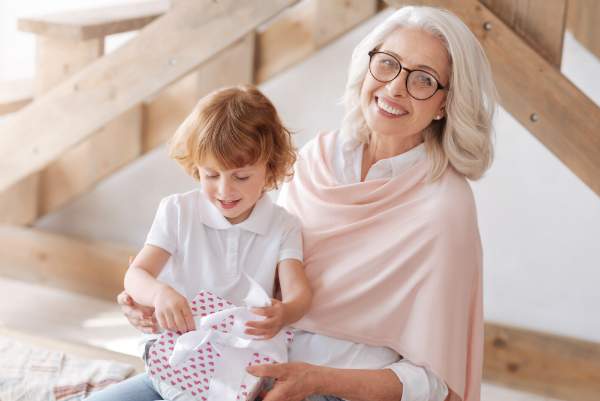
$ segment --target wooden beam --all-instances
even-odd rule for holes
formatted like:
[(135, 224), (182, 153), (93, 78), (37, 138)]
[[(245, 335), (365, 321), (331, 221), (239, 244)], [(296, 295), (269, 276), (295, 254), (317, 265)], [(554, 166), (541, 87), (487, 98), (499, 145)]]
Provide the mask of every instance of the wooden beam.
[(255, 0), (242, 2), (231, 0), (217, 2), (189, 0), (183, 4), (174, 8), (154, 23), (144, 28), (136, 37), (114, 52), (107, 55), (50, 91), (44, 96), (0, 124), (0, 192), (5, 191), (28, 176), (42, 169), (70, 148), (90, 136), (109, 121), (181, 77), (229, 45), (253, 30), (257, 25), (276, 14), (294, 2), (293, 0), (277, 0), (266, 3)]
[(560, 68), (562, 56), (564, 32), (566, 21), (567, 0), (540, 1), (536, 0), (481, 0), (487, 7), (518, 34), (535, 50), (554, 66)]
[(82, 358), (89, 359), (109, 360), (128, 364), (133, 366), (135, 373), (142, 373), (144, 370), (144, 365), (142, 359), (136, 356), (129, 355), (78, 342), (55, 339), (17, 330), (11, 328), (0, 326), (0, 337), (7, 338), (29, 345), (36, 348), (59, 351)]
[[(199, 68), (197, 73), (190, 73), (188, 77), (177, 82), (146, 103), (144, 114), (144, 133), (142, 143), (142, 153), (146, 152), (165, 142), (172, 134), (178, 125), (200, 97), (210, 91), (220, 86), (253, 81), (254, 34), (250, 34), (236, 45), (209, 60)], [(81, 150), (73, 150), (74, 156), (64, 155), (65, 162), (57, 161), (53, 165), (62, 166), (55, 169), (51, 166), (46, 169), (51, 172), (43, 174), (42, 191), (41, 198), (36, 213), (19, 213), (23, 216), (28, 216), (26, 221), (11, 219), (10, 223), (29, 224), (38, 217), (55, 209), (94, 186), (99, 180), (138, 156), (126, 150), (132, 148), (133, 144), (118, 152), (124, 157), (114, 161), (114, 165), (106, 164), (94, 174), (93, 169), (94, 163), (86, 163)], [(311, 53), (374, 13), (377, 5), (376, 1), (362, 1), (357, 4), (337, 1), (326, 3), (309, 3), (312, 20), (307, 20), (312, 30), (311, 43), (317, 43), (316, 47), (311, 44)], [(275, 25), (271, 24), (263, 31), (262, 35), (274, 37), (289, 37), (297, 30), (297, 26), (286, 24), (278, 24), (276, 19)], [(90, 159), (102, 158), (102, 147), (93, 146), (98, 154)], [(79, 149), (91, 146), (80, 144)], [(280, 41), (276, 41), (270, 46), (277, 46)], [(112, 155), (103, 159), (111, 159)]]
[(485, 333), (484, 379), (514, 388), (524, 390), (567, 401), (597, 401), (600, 394), (600, 344), (571, 338), (487, 323)]
[(316, 47), (320, 48), (334, 40), (350, 29), (374, 15), (377, 11), (377, 0), (329, 0), (327, 1), (317, 1), (313, 3), (314, 11), (313, 34)]
[(288, 10), (267, 25), (259, 29), (257, 35), (257, 65), (255, 81), (261, 83), (302, 60), (353, 27), (364, 21), (375, 14), (377, 10), (377, 0), (330, 0), (326, 1), (312, 0), (307, 0)]
[(82, 41), (83, 40), (102, 38), (109, 35), (141, 29), (167, 11), (169, 7), (168, 0), (137, 2), (124, 5), (116, 5), (108, 7), (71, 11), (48, 15), (18, 18), (18, 27), (21, 31), (34, 33), (43, 36)]
[(38, 200), (39, 174), (32, 174), (14, 185), (8, 190), (0, 193), (0, 224), (11, 224), (20, 225), (35, 221), (38, 215)]
[(104, 178), (136, 159), (142, 154), (142, 106), (135, 106), (101, 129), (91, 138), (75, 146), (58, 159), (50, 164), (40, 173), (39, 202), (36, 216), (34, 220), (25, 221), (26, 225), (38, 218), (56, 210), (92, 189)]
[[(101, 178), (139, 156), (141, 143), (141, 106), (136, 106), (108, 124), (86, 141), (69, 150), (57, 160), (53, 162), (36, 178), (32, 175), (13, 186), (11, 190), (0, 194), (0, 203), (11, 203), (10, 207), (0, 218), (1, 223), (19, 224), (23, 225), (32, 223), (39, 217), (57, 209), (70, 200), (92, 188)], [(85, 39), (38, 36), (35, 80), (35, 96), (39, 97), (52, 88), (102, 56), (104, 49), (104, 38)], [(32, 183), (37, 182), (37, 186)]]
[(19, 80), (0, 82), (0, 116), (6, 114), (15, 112), (31, 102), (33, 98), (33, 81), (30, 79), (22, 79)]
[[(444, 7), (459, 16), (469, 27), (481, 42), (490, 60), (503, 105), (521, 124), (533, 134), (593, 191), (600, 196), (600, 108), (568, 80), (560, 71), (541, 56), (485, 6), (474, 0), (464, 0), (459, 3), (449, 0), (422, 0), (417, 3)], [(402, 1), (388, 0), (390, 4), (401, 5)]]
[(166, 89), (157, 96), (145, 104), (143, 146), (143, 151), (147, 152), (162, 144), (170, 138), (201, 97), (222, 86), (246, 83), (252, 83), (254, 70), (255, 34), (251, 32), (243, 38), (208, 60), (196, 70), (181, 80)]
[(569, 31), (571, 31), (577, 40), (597, 57), (600, 59), (600, 25), (598, 22), (600, 19), (600, 2), (596, 0), (569, 0), (568, 9), (567, 26)]
[(90, 296), (101, 298), (114, 302), (118, 293), (123, 290), (123, 279), (128, 263), (128, 256), (135, 256), (135, 250), (129, 247), (115, 245), (97, 241), (87, 241), (70, 238), (37, 230), (11, 226), (0, 226), (0, 242), (2, 249), (0, 256), (0, 276), (60, 288)]
[(83, 68), (102, 56), (104, 52), (104, 38), (97, 38), (85, 40), (66, 38), (61, 38), (38, 36), (36, 39), (36, 69), (34, 81), (34, 92), (36, 97), (38, 97)]

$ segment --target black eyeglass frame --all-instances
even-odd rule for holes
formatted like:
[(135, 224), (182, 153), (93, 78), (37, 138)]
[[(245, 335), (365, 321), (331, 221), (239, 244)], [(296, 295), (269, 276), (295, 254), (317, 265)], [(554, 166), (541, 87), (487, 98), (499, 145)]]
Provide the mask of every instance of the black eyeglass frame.
[[(428, 100), (436, 94), (438, 90), (445, 90), (448, 88), (442, 85), (430, 72), (424, 70), (416, 69), (409, 69), (403, 66), (401, 62), (394, 55), (384, 51), (374, 50), (368, 51), (369, 59), (369, 67), (368, 65), (369, 72), (372, 77), (379, 82), (383, 83), (387, 83), (391, 82), (399, 76), (403, 70), (407, 71), (407, 75), (405, 80), (405, 84), (407, 92), (413, 99), (418, 100)], [(413, 71), (417, 71), (425, 73), (429, 75), (433, 78), (437, 85), (435, 90), (432, 95), (426, 98), (421, 99), (413, 96), (408, 89), (408, 77)], [(400, 68), (396, 75), (392, 79), (383, 81), (379, 79), (375, 76), (371, 70), (371, 63), (373, 55), (378, 54), (384, 54), (394, 59), (398, 64)]]

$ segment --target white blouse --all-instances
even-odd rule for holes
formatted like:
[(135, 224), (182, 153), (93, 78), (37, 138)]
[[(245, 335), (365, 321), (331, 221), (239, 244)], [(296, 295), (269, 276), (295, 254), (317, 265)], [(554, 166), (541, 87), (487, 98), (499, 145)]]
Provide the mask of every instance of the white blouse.
[[(290, 353), (290, 361), (302, 361), (313, 364), (339, 368), (368, 369), (391, 369), (403, 384), (403, 392), (401, 401), (442, 401), (447, 397), (448, 389), (445, 382), (428, 369), (401, 358), (395, 351), (389, 348), (365, 345), (296, 329)], [(347, 138), (341, 138), (338, 132), (337, 150), (334, 156), (333, 167), (340, 182), (347, 184), (360, 182), (363, 151), (363, 145), (355, 140)], [(420, 144), (407, 152), (390, 158), (378, 161), (369, 169), (365, 181), (376, 179), (393, 177), (425, 156), (424, 144)]]

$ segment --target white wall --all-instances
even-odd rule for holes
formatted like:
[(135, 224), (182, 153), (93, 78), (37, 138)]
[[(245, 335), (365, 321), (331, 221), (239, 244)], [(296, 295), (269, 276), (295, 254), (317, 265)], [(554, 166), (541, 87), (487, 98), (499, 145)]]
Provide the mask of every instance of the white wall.
[[(513, 118), (501, 109), (496, 121), (497, 153), (495, 164), (483, 179), (473, 184), (477, 200), (485, 255), (485, 309), (486, 319), (513, 325), (578, 337), (600, 342), (600, 321), (597, 309), (600, 303), (600, 199), (566, 168)], [(195, 185), (166, 155), (164, 148), (160, 148), (103, 182), (94, 190), (60, 211), (41, 220), (38, 227), (81, 237), (102, 239), (141, 245), (159, 199), (172, 192), (187, 190)], [(351, 49), (381, 17), (377, 17), (326, 48), (318, 54), (262, 86), (263, 91), (273, 100), (286, 124), (297, 133), (297, 143), (302, 144), (317, 131), (337, 128), (342, 111), (337, 101), (342, 93)], [(3, 2), (0, 6), (0, 80), (32, 73), (33, 41), (23, 39), (6, 25), (16, 13)], [(600, 63), (567, 34), (565, 44), (563, 71), (577, 84), (586, 85), (586, 93), (600, 104)], [(52, 7), (59, 10), (67, 6), (97, 3), (97, 1), (64, 0), (52, 2)], [(18, 6), (29, 11), (45, 2), (21, 1)]]

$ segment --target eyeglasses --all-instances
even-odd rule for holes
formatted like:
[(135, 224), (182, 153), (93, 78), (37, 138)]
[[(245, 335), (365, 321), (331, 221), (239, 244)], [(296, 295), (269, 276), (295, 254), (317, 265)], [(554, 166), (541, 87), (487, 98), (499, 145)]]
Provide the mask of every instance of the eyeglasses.
[(417, 100), (426, 100), (430, 98), (439, 90), (446, 90), (433, 75), (425, 71), (416, 69), (410, 70), (402, 65), (398, 59), (393, 55), (386, 52), (373, 50), (368, 53), (370, 58), (369, 67), (369, 71), (373, 78), (378, 81), (384, 83), (390, 82), (400, 75), (401, 71), (404, 70), (408, 72), (405, 83), (408, 94), (413, 98)]

